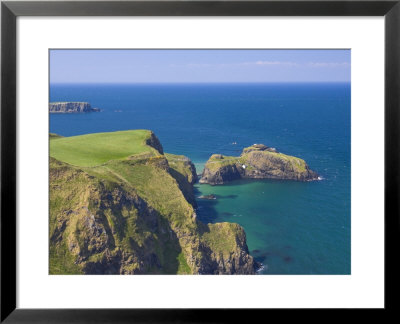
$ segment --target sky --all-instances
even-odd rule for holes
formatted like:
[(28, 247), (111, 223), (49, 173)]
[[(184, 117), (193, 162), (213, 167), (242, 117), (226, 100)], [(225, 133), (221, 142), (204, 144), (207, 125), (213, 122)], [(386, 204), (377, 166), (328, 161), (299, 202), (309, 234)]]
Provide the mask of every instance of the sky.
[(50, 83), (197, 83), (206, 83), (291, 82), (350, 82), (351, 60), (351, 50), (126, 50), (121, 50), (50, 50)]

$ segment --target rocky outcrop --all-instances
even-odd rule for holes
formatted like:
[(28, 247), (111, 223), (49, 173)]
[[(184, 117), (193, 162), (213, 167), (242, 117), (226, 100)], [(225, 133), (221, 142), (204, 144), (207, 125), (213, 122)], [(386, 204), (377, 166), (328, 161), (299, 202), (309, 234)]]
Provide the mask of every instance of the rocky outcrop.
[(239, 157), (224, 156), (220, 154), (215, 154), (210, 157), (206, 164), (199, 183), (206, 183), (214, 185), (221, 184), (234, 180), (245, 178), (252, 179), (277, 179), (303, 181), (307, 181), (318, 180), (318, 174), (310, 169), (304, 160), (299, 158), (283, 154), (279, 152), (274, 148), (268, 147), (262, 144), (254, 144), (254, 145), (244, 149), (242, 153)]
[(54, 103), (49, 103), (49, 112), (52, 113), (83, 113), (94, 112), (98, 112), (101, 110), (98, 108), (92, 108), (90, 104), (86, 102), (52, 102)]

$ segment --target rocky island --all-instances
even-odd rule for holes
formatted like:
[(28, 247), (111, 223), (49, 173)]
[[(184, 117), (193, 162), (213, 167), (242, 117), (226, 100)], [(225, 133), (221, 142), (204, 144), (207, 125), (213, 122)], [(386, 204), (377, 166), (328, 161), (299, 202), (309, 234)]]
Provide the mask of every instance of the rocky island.
[(92, 108), (90, 104), (87, 102), (51, 102), (53, 103), (49, 103), (49, 112), (52, 113), (83, 113), (94, 112), (98, 112), (101, 110), (98, 108)]
[(274, 149), (262, 144), (255, 144), (244, 149), (239, 157), (228, 156), (224, 156), (220, 154), (213, 154), (206, 163), (204, 170), (199, 181), (201, 183), (207, 183), (213, 185), (222, 184), (230, 181), (244, 178), (255, 179), (280, 179), (302, 181), (307, 181), (318, 180), (318, 174), (310, 169), (304, 160), (299, 158), (283, 154)]
[(50, 211), (49, 244), (50, 251), (49, 274), (255, 274), (258, 264), (249, 253), (243, 228), (236, 223), (225, 223), (205, 224), (197, 219), (194, 205), (193, 184), (196, 179), (196, 171), (194, 165), (187, 157), (164, 153), (160, 142), (153, 132), (146, 130), (134, 130), (108, 133), (100, 133), (69, 137), (50, 135)]

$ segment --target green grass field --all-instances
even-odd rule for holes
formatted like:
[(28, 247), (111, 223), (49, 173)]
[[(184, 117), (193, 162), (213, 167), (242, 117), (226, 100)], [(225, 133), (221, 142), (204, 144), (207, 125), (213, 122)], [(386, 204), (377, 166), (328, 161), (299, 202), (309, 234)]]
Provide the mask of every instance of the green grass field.
[(83, 166), (87, 167), (99, 165), (111, 160), (119, 160), (127, 158), (131, 155), (146, 152), (154, 152), (156, 151), (145, 143), (152, 133), (148, 130), (130, 130), (128, 131), (122, 131), (106, 133), (99, 133), (69, 137), (50, 137), (50, 156), (67, 163), (77, 166)]

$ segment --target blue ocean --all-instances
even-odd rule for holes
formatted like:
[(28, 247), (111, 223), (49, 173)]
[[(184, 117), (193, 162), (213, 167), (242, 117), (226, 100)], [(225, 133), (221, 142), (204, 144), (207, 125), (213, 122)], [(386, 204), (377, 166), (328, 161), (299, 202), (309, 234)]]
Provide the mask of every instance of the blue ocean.
[(50, 132), (66, 136), (131, 129), (151, 129), (156, 133), (166, 152), (186, 155), (195, 163), (198, 175), (202, 172), (205, 163), (212, 154), (240, 155), (243, 148), (258, 143), (277, 148), (280, 152), (302, 158), (322, 177), (322, 181), (306, 182), (267, 180), (241, 180), (220, 186), (195, 184), (196, 196), (204, 194), (215, 194), (217, 200), (198, 199), (197, 217), (204, 222), (236, 222), (244, 227), (250, 253), (263, 265), (258, 274), (351, 274), (351, 206), (350, 201), (351, 149), (351, 89), (349, 83), (312, 83), (264, 84), (256, 83), (251, 84), (96, 84), (55, 84), (50, 86), (50, 101), (86, 101), (101, 109), (101, 113), (75, 114), (50, 114)]

